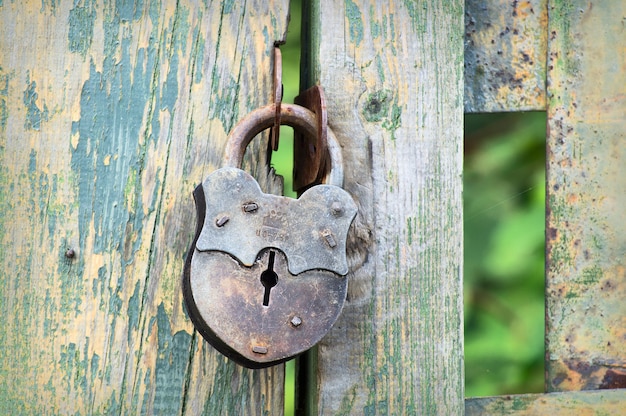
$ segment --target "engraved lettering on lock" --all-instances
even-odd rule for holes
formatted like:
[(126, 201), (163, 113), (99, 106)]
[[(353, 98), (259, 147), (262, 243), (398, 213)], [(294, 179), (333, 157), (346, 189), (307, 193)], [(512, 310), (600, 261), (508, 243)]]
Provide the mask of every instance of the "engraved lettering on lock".
[(281, 211), (271, 210), (263, 219), (262, 228), (257, 230), (256, 234), (268, 242), (273, 242), (278, 241), (283, 242), (288, 239), (288, 234), (286, 230), (286, 216)]

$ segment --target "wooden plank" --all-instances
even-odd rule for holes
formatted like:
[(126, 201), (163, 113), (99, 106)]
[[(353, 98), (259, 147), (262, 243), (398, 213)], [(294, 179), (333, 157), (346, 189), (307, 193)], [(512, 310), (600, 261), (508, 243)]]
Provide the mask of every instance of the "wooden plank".
[(515, 416), (530, 416), (543, 415), (560, 416), (581, 415), (598, 416), (623, 414), (624, 409), (626, 409), (626, 390), (622, 389), (609, 390), (539, 394), (517, 395), (468, 399), (465, 406), (465, 416), (472, 416), (495, 415), (504, 416), (508, 415)]
[[(180, 282), (184, 258), (194, 233), (195, 213), (191, 193), (195, 185), (219, 165), (227, 131), (239, 117), (259, 105), (271, 102), (271, 52), (274, 41), (285, 36), (288, 0), (239, 2), (227, 1), (60, 1), (0, 2), (0, 316), (0, 414), (281, 414), (283, 403), (283, 367), (260, 371), (248, 371), (224, 359), (197, 335), (183, 309)], [(263, 158), (257, 170), (264, 176)], [(64, 255), (72, 248), (74, 257)]]
[(546, 76), (547, 32), (547, 0), (510, 1), (506, 0), (465, 0), (465, 75), (464, 96), (466, 113), (545, 110), (546, 100), (545, 88)]
[(326, 91), (329, 124), (343, 146), (346, 177), (345, 187), (354, 197), (360, 209), (349, 239), (348, 254), (350, 265), (348, 298), (340, 319), (312, 356), (318, 370), (308, 377), (313, 386), (309, 386), (307, 410), (311, 414), (459, 414), (463, 413), (462, 264), (462, 202), (461, 197), (462, 145), (462, 27), (463, 5), (461, 1), (389, 2), (337, 0), (332, 2), (310, 3), (305, 15), (310, 27), (303, 29), (309, 37), (302, 42), (310, 47), (305, 53), (304, 83), (309, 85), (319, 81)]
[(571, 2), (550, 2), (548, 94), (548, 142), (547, 189), (548, 211), (546, 230), (547, 240), (547, 329), (547, 385), (549, 391), (584, 390), (626, 387), (626, 301), (626, 222), (623, 215), (626, 202), (626, 140), (626, 2), (597, 3), (579, 0)]

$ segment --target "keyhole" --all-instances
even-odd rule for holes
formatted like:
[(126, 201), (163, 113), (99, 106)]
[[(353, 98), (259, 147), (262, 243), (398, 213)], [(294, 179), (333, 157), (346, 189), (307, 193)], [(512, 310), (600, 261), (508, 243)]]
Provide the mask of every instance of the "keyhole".
[(265, 289), (264, 292), (263, 302), (263, 306), (269, 306), (270, 290), (277, 284), (278, 280), (278, 275), (273, 271), (275, 254), (273, 251), (270, 251), (269, 256), (269, 260), (267, 269), (261, 273), (260, 279)]

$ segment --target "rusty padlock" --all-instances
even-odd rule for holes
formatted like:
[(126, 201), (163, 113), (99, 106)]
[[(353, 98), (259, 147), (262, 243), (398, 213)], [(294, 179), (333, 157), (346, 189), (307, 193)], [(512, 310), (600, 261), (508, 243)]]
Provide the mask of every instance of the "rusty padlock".
[[(196, 235), (186, 258), (183, 279), (183, 292), (188, 313), (197, 330), (216, 349), (239, 364), (251, 368), (263, 368), (283, 362), (311, 348), (328, 332), (341, 312), (347, 292), (347, 276), (346, 242), (348, 230), (357, 212), (356, 204), (348, 193), (342, 189), (343, 175), (340, 147), (329, 128), (327, 145), (331, 166), (324, 185), (315, 185), (307, 190), (297, 199), (263, 193), (255, 179), (240, 168), (246, 146), (256, 135), (272, 125), (275, 115), (274, 104), (253, 111), (237, 124), (229, 136), (222, 167), (209, 175), (194, 191), (197, 213)], [(298, 105), (281, 104), (281, 122), (303, 131), (313, 139), (316, 135), (317, 126), (314, 114)]]

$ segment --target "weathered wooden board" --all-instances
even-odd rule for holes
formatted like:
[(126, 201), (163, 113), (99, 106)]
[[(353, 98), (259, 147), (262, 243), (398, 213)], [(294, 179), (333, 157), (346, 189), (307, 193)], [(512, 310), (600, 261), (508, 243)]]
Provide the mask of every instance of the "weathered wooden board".
[(521, 395), (490, 397), (470, 399), (466, 401), (465, 416), (482, 416), (487, 415), (510, 416), (531, 416), (542, 415), (559, 416), (586, 415), (590, 416), (619, 415), (623, 414), (626, 407), (626, 389), (609, 390)]
[[(287, 21), (287, 1), (81, 1), (59, 0), (55, 1), (0, 1), (0, 316), (0, 414), (278, 414), (283, 411), (282, 366), (262, 371), (246, 371), (217, 354), (194, 330), (183, 309), (180, 284), (183, 261), (194, 231), (195, 213), (191, 195), (194, 186), (219, 165), (226, 135), (238, 118), (256, 106), (271, 102), (271, 53), (274, 41), (284, 37)], [(259, 176), (267, 176), (261, 157)], [(76, 254), (71, 259), (64, 255), (69, 248)]]
[(462, 161), (463, 3), (459, 1), (391, 2), (347, 0), (309, 4), (306, 13), (310, 26), (303, 29), (310, 36), (302, 43), (311, 45), (305, 53), (305, 84), (320, 82), (326, 93), (329, 124), (343, 146), (347, 189), (354, 197), (359, 208), (348, 250), (351, 268), (348, 298), (339, 321), (320, 345), (313, 359), (319, 368), (308, 379), (319, 384), (309, 389), (308, 412), (314, 414), (463, 414), (462, 263), (462, 214), (461, 185)]
[(547, 31), (547, 0), (512, 1), (508, 0), (465, 0), (465, 73), (464, 96), (466, 113), (545, 110), (546, 100), (545, 87), (546, 79)]
[(547, 386), (550, 391), (626, 388), (626, 236), (626, 131), (624, 127), (626, 112), (626, 2), (592, 2), (579, 0), (570, 2), (552, 1), (549, 8), (548, 112), (547, 219), (547, 289), (547, 340), (546, 345)]

